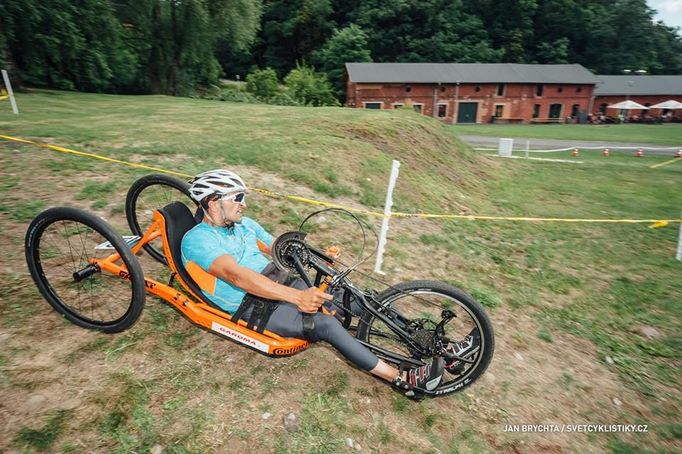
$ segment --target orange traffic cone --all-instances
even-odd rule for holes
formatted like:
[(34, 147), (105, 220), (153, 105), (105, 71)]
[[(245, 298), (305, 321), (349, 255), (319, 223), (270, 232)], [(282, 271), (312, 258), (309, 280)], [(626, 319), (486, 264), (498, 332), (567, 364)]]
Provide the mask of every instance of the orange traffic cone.
[(579, 153), (578, 148), (575, 148), (572, 152), (572, 156), (574, 157), (578, 157)]
[(609, 149), (607, 148), (605, 148), (603, 152), (603, 156), (608, 157), (609, 155)]
[(643, 150), (641, 147), (635, 154), (636, 157), (642, 157), (643, 155)]

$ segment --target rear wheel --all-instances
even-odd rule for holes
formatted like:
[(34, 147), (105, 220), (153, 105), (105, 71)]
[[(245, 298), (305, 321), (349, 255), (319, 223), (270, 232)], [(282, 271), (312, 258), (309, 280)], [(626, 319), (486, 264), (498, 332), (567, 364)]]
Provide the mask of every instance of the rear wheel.
[[(145, 287), (143, 273), (139, 263), (125, 240), (104, 221), (95, 215), (73, 208), (53, 208), (40, 213), (30, 225), (25, 238), (25, 253), (29, 271), (41, 294), (54, 309), (76, 325), (109, 333), (122, 331), (130, 327), (138, 320), (145, 303)], [(118, 252), (127, 271), (127, 279), (101, 271), (91, 259), (102, 259)]]
[[(126, 217), (130, 228), (134, 235), (142, 236), (153, 223), (153, 212), (175, 201), (182, 201), (193, 213), (197, 206), (190, 196), (188, 183), (177, 178), (162, 174), (149, 174), (135, 181), (128, 191), (125, 204)], [(142, 247), (153, 258), (164, 265), (168, 264), (163, 252), (160, 237)]]
[[(397, 284), (376, 296), (379, 310), (388, 315), (406, 331), (410, 333), (413, 340), (434, 354), (440, 353), (435, 343), (435, 327), (441, 322), (444, 309), (456, 315), (444, 326), (443, 344), (461, 341), (471, 334), (478, 335), (478, 349), (465, 356), (466, 361), (451, 362), (452, 367), (444, 373), (441, 384), (435, 391), (436, 395), (442, 395), (461, 390), (470, 385), (485, 372), (492, 358), (494, 349), (494, 335), (492, 325), (482, 306), (470, 296), (458, 289), (442, 282), (432, 281), (414, 281)], [(423, 355), (411, 348), (382, 321), (366, 310), (360, 319), (357, 336), (361, 340), (395, 354), (412, 359), (418, 362), (429, 362), (431, 358)], [(389, 362), (394, 362), (396, 358), (376, 352), (379, 357)]]

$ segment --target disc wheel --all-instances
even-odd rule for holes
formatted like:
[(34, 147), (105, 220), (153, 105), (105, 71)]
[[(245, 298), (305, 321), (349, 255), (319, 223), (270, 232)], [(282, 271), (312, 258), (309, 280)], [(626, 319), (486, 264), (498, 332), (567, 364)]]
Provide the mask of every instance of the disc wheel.
[[(162, 174), (149, 174), (135, 181), (127, 193), (125, 205), (126, 216), (131, 232), (135, 235), (142, 236), (153, 223), (153, 212), (175, 201), (182, 201), (193, 213), (197, 205), (190, 196), (188, 183), (177, 178)], [(146, 252), (157, 261), (165, 265), (169, 264), (164, 256), (160, 237), (142, 247)]]
[[(102, 219), (84, 211), (72, 208), (51, 208), (39, 214), (30, 225), (25, 238), (25, 255), (30, 273), (40, 293), (55, 310), (70, 321), (81, 327), (111, 333), (123, 331), (131, 326), (138, 320), (145, 303), (145, 287), (143, 273), (139, 263), (128, 245), (118, 233)], [(103, 259), (117, 252), (127, 271), (127, 278), (103, 272), (94, 264), (91, 259)]]
[[(494, 348), (494, 335), (492, 325), (482, 306), (470, 296), (458, 289), (442, 282), (430, 281), (413, 281), (399, 284), (380, 293), (376, 298), (380, 310), (395, 319), (399, 320), (398, 324), (411, 334), (413, 340), (428, 348), (434, 345), (435, 328), (442, 319), (443, 310), (452, 311), (456, 315), (445, 325), (443, 343), (462, 341), (466, 336), (478, 329), (480, 340), (479, 349), (467, 358), (467, 362), (459, 362), (444, 373), (441, 383), (434, 393), (438, 396), (460, 391), (470, 385), (484, 373), (492, 359)], [(401, 338), (382, 321), (366, 310), (360, 319), (357, 337), (363, 341), (420, 363), (431, 362), (431, 357), (423, 356), (403, 342)], [(376, 354), (384, 360), (395, 363), (391, 356)]]

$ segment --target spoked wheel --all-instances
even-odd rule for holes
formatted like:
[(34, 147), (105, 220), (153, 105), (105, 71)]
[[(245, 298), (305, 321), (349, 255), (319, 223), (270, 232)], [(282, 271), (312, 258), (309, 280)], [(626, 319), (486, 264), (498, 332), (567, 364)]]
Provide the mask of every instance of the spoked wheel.
[[(153, 212), (175, 201), (182, 201), (193, 213), (197, 206), (195, 202), (189, 196), (189, 184), (179, 179), (163, 174), (151, 174), (143, 177), (134, 182), (130, 188), (126, 197), (125, 210), (128, 224), (133, 234), (141, 236), (149, 229), (153, 222)], [(163, 253), (160, 237), (142, 247), (149, 255), (162, 264), (167, 265), (167, 261)]]
[[(30, 225), (25, 238), (25, 253), (29, 271), (41, 294), (56, 311), (75, 324), (84, 328), (100, 330), (109, 333), (117, 332), (127, 329), (137, 321), (144, 306), (145, 292), (143, 273), (139, 263), (130, 248), (119, 234), (103, 220), (87, 212), (72, 208), (53, 208), (40, 213)], [(103, 272), (94, 264), (92, 259), (103, 259), (117, 252), (127, 269), (128, 279)]]
[[(400, 327), (411, 333), (411, 338), (428, 349), (434, 346), (435, 327), (443, 320), (444, 310), (455, 315), (444, 326), (443, 345), (458, 343), (467, 346), (470, 340), (474, 347), (469, 347), (462, 356), (466, 361), (449, 360), (441, 383), (435, 391), (435, 395), (443, 395), (462, 390), (471, 384), (485, 372), (492, 358), (494, 349), (494, 335), (491, 322), (480, 304), (467, 294), (456, 288), (441, 282), (431, 281), (414, 281), (397, 284), (395, 289), (390, 288), (378, 295), (376, 299), (383, 311), (391, 316)], [(384, 322), (365, 311), (359, 323), (358, 339), (393, 353), (422, 362), (430, 362), (432, 358), (422, 356), (403, 342)], [(375, 352), (380, 357), (390, 362), (396, 362), (391, 356)]]

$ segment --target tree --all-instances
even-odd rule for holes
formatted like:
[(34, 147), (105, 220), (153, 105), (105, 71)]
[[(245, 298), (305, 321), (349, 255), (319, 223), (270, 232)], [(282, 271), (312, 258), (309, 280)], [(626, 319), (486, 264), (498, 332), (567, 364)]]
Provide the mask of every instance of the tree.
[(329, 18), (332, 12), (330, 0), (275, 0), (267, 3), (264, 9), (262, 21), (262, 28), (254, 48), (255, 63), (260, 67), (273, 67), (281, 77), (295, 67), (297, 63), (308, 61), (314, 51), (320, 48), (332, 34), (333, 24)]
[(490, 36), (493, 47), (502, 51), (502, 62), (524, 63), (532, 60), (532, 56), (528, 52), (534, 36), (533, 18), (537, 5), (537, 0), (482, 0), (475, 2), (467, 2), (466, 9), (477, 16), (482, 22)]
[(299, 65), (289, 73), (284, 80), (290, 96), (301, 104), (315, 106), (335, 106), (339, 104), (333, 94), (333, 89), (327, 78), (324, 74), (317, 73), (311, 68), (303, 65)]
[(122, 41), (122, 30), (107, 0), (80, 0), (77, 4), (67, 0), (45, 0), (41, 2), (33, 2), (29, 0), (4, 0), (0, 7), (0, 18), (2, 25), (0, 44), (4, 46), (2, 52), (5, 60), (14, 63), (23, 81), (31, 85), (52, 87), (72, 90), (97, 91), (111, 90), (119, 84), (124, 84), (132, 80), (135, 70), (135, 58)]
[(327, 74), (329, 80), (336, 90), (337, 96), (342, 99), (345, 99), (345, 88), (344, 83), (345, 63), (350, 62), (370, 62), (372, 61), (368, 45), (368, 38), (366, 33), (357, 25), (351, 24), (350, 26), (336, 31), (321, 50), (316, 53), (314, 60), (317, 64), (318, 69)]
[(498, 61), (501, 54), (490, 47), (487, 33), (479, 19), (465, 11), (460, 0), (406, 0), (396, 3), (388, 3), (381, 0), (369, 0), (364, 2), (357, 13), (357, 22), (369, 36), (369, 48), (375, 61), (398, 62), (483, 62)]

